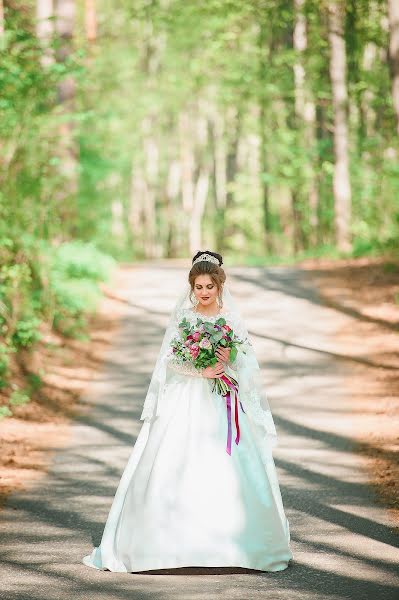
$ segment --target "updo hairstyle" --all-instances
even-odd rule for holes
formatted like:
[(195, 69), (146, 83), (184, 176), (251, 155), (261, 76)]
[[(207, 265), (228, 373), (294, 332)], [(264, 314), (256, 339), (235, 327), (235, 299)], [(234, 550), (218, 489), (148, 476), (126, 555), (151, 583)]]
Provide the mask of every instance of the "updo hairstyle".
[(214, 284), (217, 286), (218, 292), (218, 303), (221, 308), (223, 306), (222, 299), (223, 284), (225, 283), (226, 277), (225, 271), (221, 266), (223, 263), (222, 255), (207, 250), (205, 251), (199, 251), (192, 259), (192, 263), (202, 255), (205, 254), (209, 254), (218, 259), (219, 265), (213, 262), (205, 260), (203, 261), (199, 261), (193, 265), (188, 275), (188, 280), (191, 287), (189, 298), (193, 305), (195, 304), (195, 298), (193, 298), (194, 287), (196, 278), (201, 275), (209, 275)]

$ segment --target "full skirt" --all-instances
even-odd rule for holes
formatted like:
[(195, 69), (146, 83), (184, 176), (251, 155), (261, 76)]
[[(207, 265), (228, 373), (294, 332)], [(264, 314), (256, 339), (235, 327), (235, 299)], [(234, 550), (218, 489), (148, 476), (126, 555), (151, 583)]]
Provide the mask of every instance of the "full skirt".
[(83, 563), (90, 567), (117, 572), (131, 572), (182, 567), (186, 566), (227, 567), (235, 566), (266, 571), (284, 571), (291, 559), (289, 524), (285, 514), (273, 456), (264, 460), (252, 434), (251, 423), (246, 413), (239, 411), (240, 441), (236, 445), (234, 423), (231, 455), (226, 452), (227, 428), (226, 404), (222, 397), (213, 392), (209, 380), (177, 374), (163, 389), (161, 414), (152, 422), (143, 423), (120, 481), (106, 522), (100, 545), (83, 558)]

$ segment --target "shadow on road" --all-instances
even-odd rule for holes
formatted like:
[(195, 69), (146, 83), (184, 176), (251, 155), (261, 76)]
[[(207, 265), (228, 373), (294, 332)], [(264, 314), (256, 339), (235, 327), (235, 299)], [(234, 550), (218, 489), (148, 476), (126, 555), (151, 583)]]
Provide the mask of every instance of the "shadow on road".
[[(374, 503), (368, 484), (350, 480), (345, 465), (340, 469), (339, 460), (353, 452), (355, 442), (348, 436), (299, 422), (295, 402), (299, 402), (303, 413), (313, 410), (310, 375), (321, 366), (320, 377), (328, 377), (338, 356), (328, 352), (295, 344), (297, 350), (321, 353), (328, 366), (304, 358), (301, 367), (301, 389), (293, 389), (290, 398), (282, 392), (273, 412), (278, 432), (284, 444), (276, 454), (282, 497), (290, 525), (294, 559), (284, 572), (270, 573), (234, 567), (224, 568), (185, 567), (124, 574), (96, 571), (81, 564), (81, 558), (100, 542), (104, 524), (122, 472), (139, 431), (142, 404), (164, 329), (166, 313), (130, 303), (136, 317), (128, 316), (121, 325), (117, 351), (110, 356), (105, 370), (98, 379), (98, 384), (107, 387), (96, 397), (91, 410), (75, 418), (78, 433), (72, 446), (60, 454), (46, 480), (28, 494), (17, 494), (11, 497), (2, 522), (2, 564), (7, 570), (7, 580), (11, 582), (6, 600), (112, 600), (169, 599), (182, 597), (192, 600), (216, 597), (241, 599), (262, 598), (293, 600), (321, 599), (392, 600), (398, 597), (398, 589), (393, 583), (396, 572), (391, 554), (368, 552), (368, 543), (381, 543), (381, 549), (398, 546), (398, 537), (385, 524), (364, 516), (363, 509)], [(317, 299), (296, 274), (273, 274), (268, 271), (266, 282), (256, 276), (234, 274), (236, 282), (246, 281), (264, 290), (273, 289), (294, 300), (299, 296), (317, 304)], [(287, 361), (266, 361), (274, 379), (273, 388), (277, 392), (293, 366)], [(316, 447), (321, 461), (334, 459), (335, 473), (314, 469), (305, 454)], [(272, 341), (291, 345), (288, 331), (281, 338), (262, 336)], [(330, 413), (342, 409), (326, 402), (327, 420)], [(231, 585), (238, 595), (229, 596)], [(286, 417), (291, 412), (296, 418)], [(337, 506), (344, 504), (347, 511)]]

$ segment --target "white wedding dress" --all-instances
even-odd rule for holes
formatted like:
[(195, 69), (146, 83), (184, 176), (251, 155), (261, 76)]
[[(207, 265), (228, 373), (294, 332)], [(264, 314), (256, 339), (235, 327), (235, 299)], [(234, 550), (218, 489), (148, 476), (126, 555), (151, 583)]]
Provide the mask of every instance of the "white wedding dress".
[[(240, 441), (237, 445), (233, 440), (230, 456), (226, 451), (227, 425), (225, 398), (212, 392), (211, 380), (203, 378), (192, 368), (178, 365), (170, 359), (162, 392), (162, 412), (153, 422), (144, 421), (117, 489), (105, 526), (101, 544), (82, 560), (87, 566), (118, 572), (131, 572), (192, 566), (221, 567), (241, 567), (266, 571), (280, 571), (286, 569), (291, 558), (289, 524), (285, 514), (274, 462), (271, 454), (266, 461), (246, 411), (239, 410)], [(186, 308), (183, 315), (190, 320), (198, 318), (198, 313)]]

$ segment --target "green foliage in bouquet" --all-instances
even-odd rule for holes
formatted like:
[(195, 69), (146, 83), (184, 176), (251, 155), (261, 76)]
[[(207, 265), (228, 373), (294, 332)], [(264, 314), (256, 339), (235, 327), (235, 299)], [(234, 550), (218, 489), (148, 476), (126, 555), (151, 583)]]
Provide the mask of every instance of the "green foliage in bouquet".
[(198, 317), (196, 324), (192, 325), (185, 317), (179, 324), (180, 337), (172, 341), (172, 349), (174, 354), (179, 360), (192, 362), (197, 369), (203, 369), (209, 366), (214, 366), (218, 361), (215, 352), (218, 347), (230, 348), (230, 361), (234, 362), (237, 356), (238, 348), (243, 342), (234, 332), (222, 316), (214, 322), (205, 321)]

